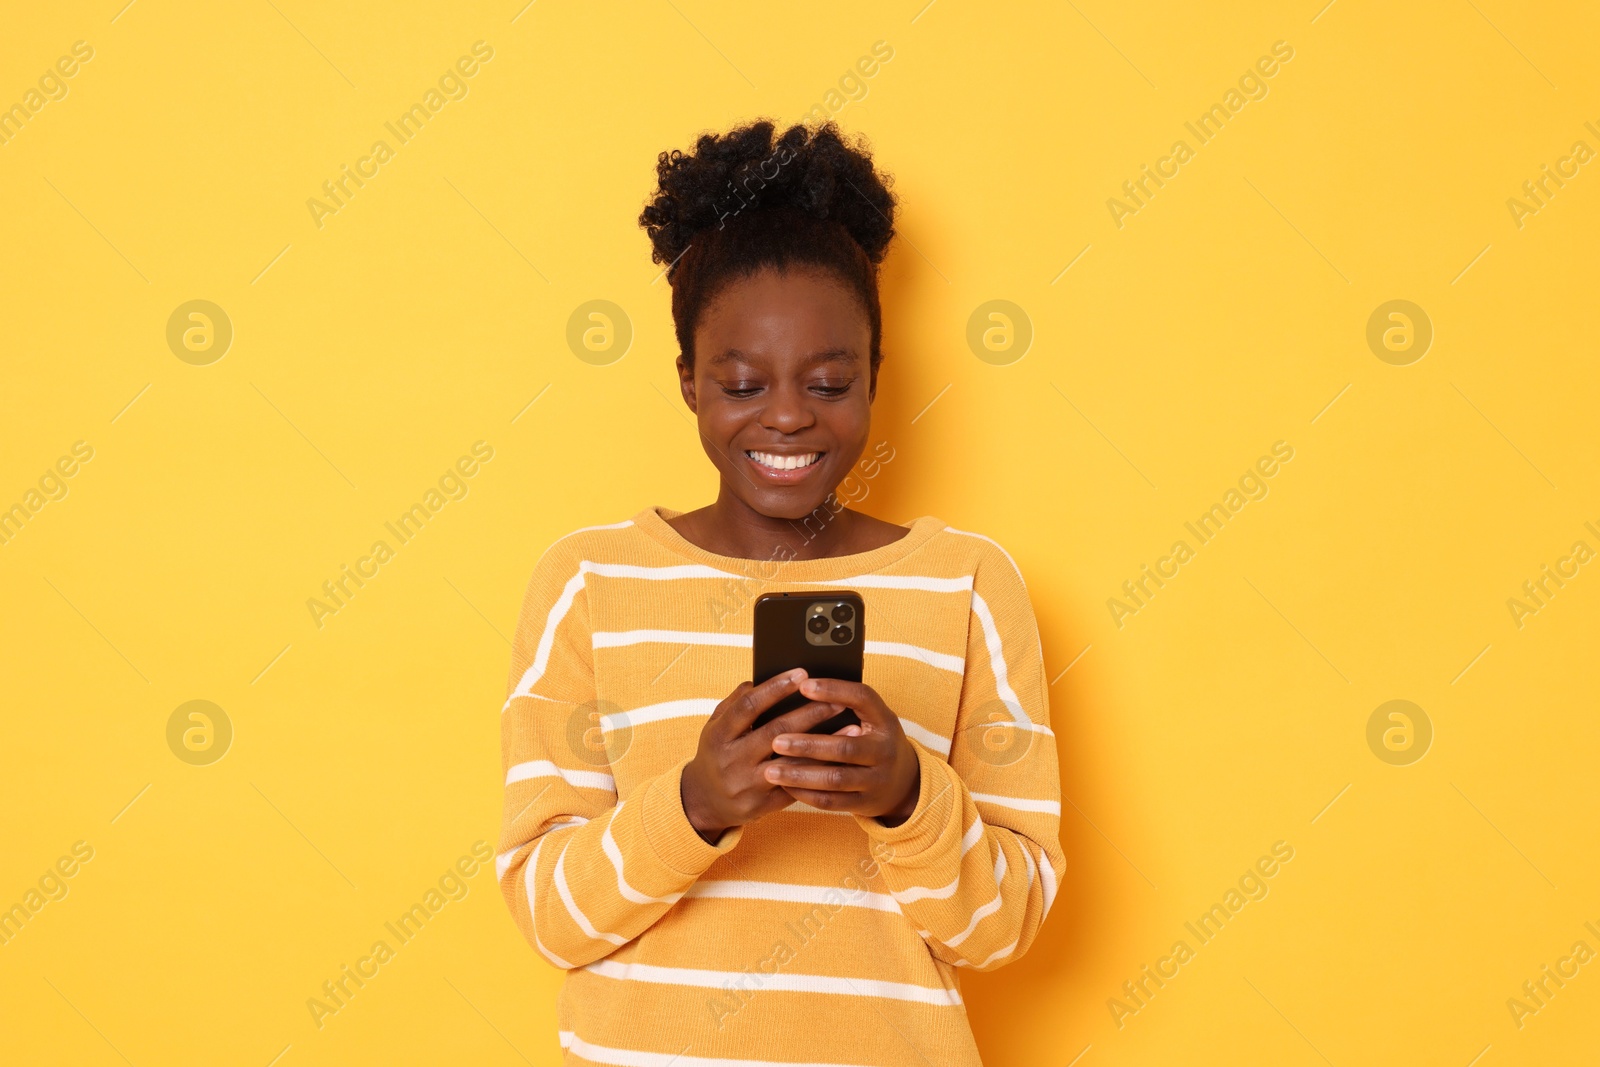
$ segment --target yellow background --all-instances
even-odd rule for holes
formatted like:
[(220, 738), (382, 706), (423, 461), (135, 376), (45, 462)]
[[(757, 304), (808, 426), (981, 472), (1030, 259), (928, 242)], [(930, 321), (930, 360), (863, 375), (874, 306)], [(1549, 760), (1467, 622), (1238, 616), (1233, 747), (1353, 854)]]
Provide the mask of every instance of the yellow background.
[[(319, 1030), (305, 1004), (498, 822), (498, 710), (519, 598), (541, 549), (571, 528), (709, 500), (715, 481), (676, 397), (667, 288), (635, 223), (659, 151), (750, 116), (800, 117), (879, 39), (895, 51), (838, 120), (868, 135), (902, 198), (901, 236), (885, 267), (886, 353), (874, 434), (897, 451), (863, 506), (892, 521), (927, 513), (998, 538), (1022, 565), (1040, 618), (1062, 759), (1068, 876), (1044, 934), (1024, 961), (964, 984), (980, 1044), (990, 1064), (1567, 1064), (1600, 1040), (1600, 963), (1591, 962), (1519, 1030), (1505, 1002), (1600, 924), (1595, 706), (1600, 567), (1592, 562), (1519, 630), (1505, 602), (1600, 523), (1594, 323), (1600, 164), (1591, 163), (1519, 230), (1505, 202), (1600, 123), (1600, 16), (1591, 5), (1469, 0), (1271, 4), (811, 4), (784, 9), (691, 0), (360, 5), (103, 0), (10, 10), (0, 48), (0, 104), (18, 100), (80, 38), (96, 54), (0, 153), (4, 221), (0, 505), (10, 507), (79, 439), (96, 454), (0, 553), (2, 907), (82, 839), (96, 854), (0, 953), (10, 1062), (308, 1064), (556, 1061), (553, 972), (519, 939), (486, 872)], [(1138, 614), (1117, 627), (1105, 604), (1280, 439), (1296, 458)], [(336, 615), (315, 626), (305, 604), (478, 439), (495, 458)], [(1105, 203), (1281, 39), (1295, 57), (1141, 212), (1115, 227)], [(1106, 1005), (1279, 839), (1296, 858), (1121, 1029)], [(1382, 363), (1365, 344), (1367, 317), (1389, 299), (1414, 300), (1434, 323), (1432, 350), (1409, 367)], [(600, 297), (627, 310), (635, 338), (619, 363), (581, 363), (564, 341), (572, 309)], [(188, 766), (166, 746), (167, 718), (192, 698), (225, 708), (236, 735), (220, 763)], [(224, 307), (236, 336), (220, 362), (193, 367), (167, 348), (167, 317), (192, 298)], [(1367, 717), (1391, 698), (1419, 704), (1436, 732), (1423, 760), (1392, 767), (1367, 748)], [(1035, 330), (1025, 358), (995, 367), (967, 348), (967, 318), (991, 298), (1022, 306)], [(495, 54), (409, 145), (383, 131), (479, 39)], [(305, 201), (382, 137), (397, 155), (319, 230)]]

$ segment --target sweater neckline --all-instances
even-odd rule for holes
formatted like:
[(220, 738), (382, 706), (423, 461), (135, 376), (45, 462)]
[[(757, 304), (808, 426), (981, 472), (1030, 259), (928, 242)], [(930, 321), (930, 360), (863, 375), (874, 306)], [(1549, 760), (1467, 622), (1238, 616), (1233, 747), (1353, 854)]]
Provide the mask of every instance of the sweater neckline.
[(906, 535), (891, 543), (865, 552), (807, 560), (766, 560), (724, 556), (704, 549), (687, 540), (666, 521), (684, 513), (656, 505), (645, 509), (635, 516), (634, 523), (644, 533), (676, 555), (732, 574), (775, 581), (830, 581), (873, 573), (912, 554), (945, 527), (944, 521), (931, 516), (921, 516), (912, 522)]

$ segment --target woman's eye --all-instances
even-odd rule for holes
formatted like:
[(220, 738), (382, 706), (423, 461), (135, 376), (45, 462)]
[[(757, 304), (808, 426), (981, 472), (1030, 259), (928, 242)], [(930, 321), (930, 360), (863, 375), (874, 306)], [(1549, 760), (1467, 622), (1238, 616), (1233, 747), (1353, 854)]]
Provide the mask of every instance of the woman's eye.
[(826, 381), (815, 383), (812, 387), (813, 391), (823, 396), (839, 396), (847, 393), (853, 383), (849, 381)]
[(721, 383), (721, 387), (726, 395), (738, 399), (744, 399), (756, 395), (760, 390), (760, 386), (749, 382), (732, 382), (728, 383)]

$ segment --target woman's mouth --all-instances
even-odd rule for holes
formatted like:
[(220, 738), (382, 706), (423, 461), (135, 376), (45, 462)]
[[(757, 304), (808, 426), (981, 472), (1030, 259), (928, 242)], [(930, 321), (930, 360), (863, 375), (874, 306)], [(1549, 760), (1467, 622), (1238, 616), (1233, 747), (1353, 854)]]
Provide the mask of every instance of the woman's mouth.
[(747, 449), (744, 454), (751, 463), (765, 478), (782, 483), (791, 483), (804, 479), (826, 453), (812, 452), (792, 454), (781, 454)]

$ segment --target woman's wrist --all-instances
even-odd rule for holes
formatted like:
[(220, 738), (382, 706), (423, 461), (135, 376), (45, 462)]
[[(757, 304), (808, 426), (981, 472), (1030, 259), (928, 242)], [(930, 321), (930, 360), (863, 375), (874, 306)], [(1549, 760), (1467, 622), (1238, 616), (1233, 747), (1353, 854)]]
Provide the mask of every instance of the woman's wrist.
[(696, 832), (706, 843), (714, 846), (728, 828), (717, 824), (716, 820), (710, 817), (699, 802), (698, 792), (693, 783), (690, 773), (693, 763), (686, 766), (680, 778), (680, 804), (687, 820)]
[(911, 778), (907, 789), (900, 802), (888, 812), (878, 817), (877, 821), (882, 825), (889, 828), (898, 827), (908, 820), (915, 811), (921, 793), (920, 762), (913, 749), (909, 754), (912, 770)]

